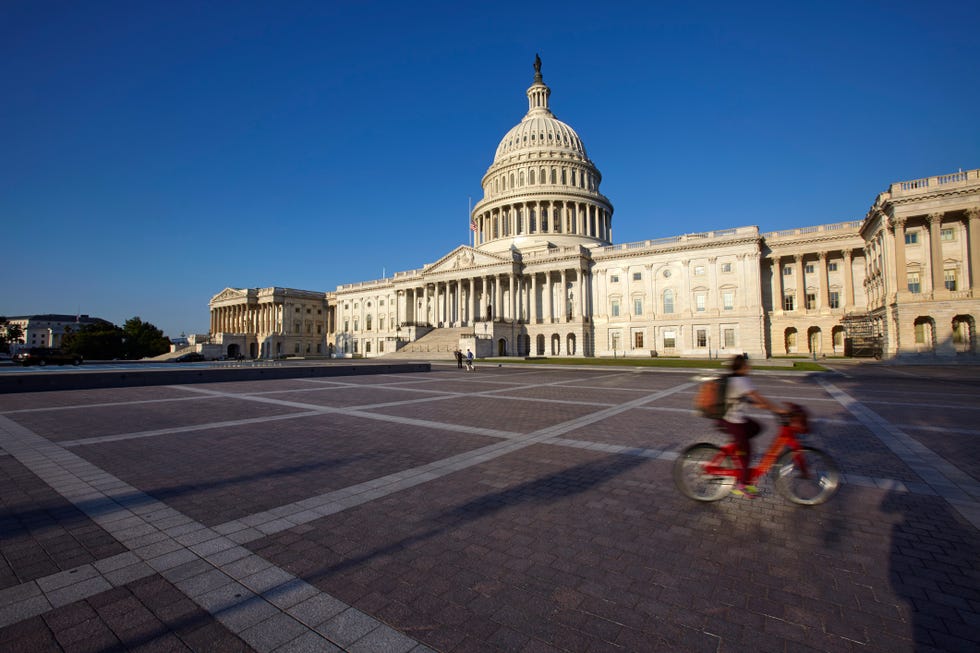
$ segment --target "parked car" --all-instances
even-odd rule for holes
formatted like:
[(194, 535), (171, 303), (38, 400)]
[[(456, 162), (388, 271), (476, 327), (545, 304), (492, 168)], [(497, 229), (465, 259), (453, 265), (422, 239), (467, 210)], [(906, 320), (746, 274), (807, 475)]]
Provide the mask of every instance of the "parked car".
[(177, 357), (173, 360), (178, 363), (187, 362), (198, 362), (206, 360), (204, 356), (200, 353), (196, 352), (188, 352)]
[(45, 366), (49, 364), (55, 364), (60, 365), (71, 364), (76, 366), (82, 364), (83, 360), (80, 355), (63, 352), (59, 349), (35, 347), (28, 350), (17, 353), (14, 357), (14, 362), (26, 366), (32, 365)]

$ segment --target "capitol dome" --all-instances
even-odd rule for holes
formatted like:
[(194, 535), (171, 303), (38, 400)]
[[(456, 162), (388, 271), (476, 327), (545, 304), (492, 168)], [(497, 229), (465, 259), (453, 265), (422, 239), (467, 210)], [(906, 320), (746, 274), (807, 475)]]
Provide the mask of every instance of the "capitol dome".
[(588, 159), (583, 143), (577, 134), (571, 127), (554, 117), (548, 109), (534, 115), (530, 113), (506, 134), (497, 147), (494, 164), (505, 158), (519, 153), (523, 150), (535, 150), (544, 147), (566, 150), (569, 154)]
[(583, 143), (575, 130), (555, 117), (549, 106), (550, 88), (544, 84), (540, 69), (540, 58), (536, 58), (534, 82), (527, 90), (529, 109), (522, 121), (509, 130), (499, 143), (492, 163), (483, 179), (484, 196), (471, 213), (471, 226), (476, 233), (475, 246), (485, 251), (529, 250), (580, 245), (588, 246), (611, 244), (612, 205), (599, 191), (601, 174), (588, 157)]

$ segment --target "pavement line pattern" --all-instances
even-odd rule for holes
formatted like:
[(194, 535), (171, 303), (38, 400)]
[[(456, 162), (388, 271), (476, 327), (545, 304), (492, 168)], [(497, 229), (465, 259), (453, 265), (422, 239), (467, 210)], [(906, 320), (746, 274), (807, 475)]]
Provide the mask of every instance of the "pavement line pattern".
[[(368, 408), (387, 404), (340, 409), (206, 390), (207, 396), (224, 396), (313, 409), (277, 418), (285, 418), (335, 413), (486, 435), (506, 440), (486, 447), (210, 527), (204, 526), (67, 451), (68, 446), (266, 421), (262, 418), (53, 443), (0, 415), (0, 443), (22, 463), (127, 547), (127, 552), (0, 591), (0, 628), (158, 572), (256, 649), (266, 651), (326, 643), (372, 651), (428, 651), (426, 647), (321, 591), (249, 551), (243, 544), (407, 489), (538, 443), (667, 461), (677, 458), (676, 452), (568, 439), (560, 436), (631, 409), (657, 410), (644, 404), (690, 389), (694, 383), (685, 383), (592, 413), (527, 434), (443, 424), (364, 412)], [(868, 487), (934, 493), (930, 485), (910, 488), (895, 480), (848, 475), (847, 482)], [(672, 412), (687, 409), (661, 407)]]
[(302, 637), (305, 645), (353, 650), (422, 653), (431, 649), (327, 594), (249, 551), (232, 538), (189, 518), (85, 460), (0, 415), (0, 444), (28, 469), (82, 511), (129, 550), (125, 553), (0, 591), (0, 628), (158, 572), (257, 651), (269, 653)]
[(843, 391), (824, 379), (818, 377), (818, 383), (916, 473), (933, 492), (944, 499), (976, 528), (980, 530), (980, 483), (913, 438)]
[[(243, 543), (330, 515), (516, 451), (689, 388), (690, 382), (518, 437), (387, 476), (209, 528), (6, 417), (0, 416), (0, 445), (39, 478), (81, 510), (128, 549), (126, 553), (0, 591), (0, 628), (155, 573), (161, 575), (260, 653), (271, 652), (307, 637), (348, 650), (424, 653), (429, 648), (299, 579), (243, 547)], [(296, 405), (292, 402), (253, 397), (252, 401)], [(378, 418), (368, 412), (329, 410), (323, 412), (346, 412)], [(392, 418), (407, 424), (424, 421)]]

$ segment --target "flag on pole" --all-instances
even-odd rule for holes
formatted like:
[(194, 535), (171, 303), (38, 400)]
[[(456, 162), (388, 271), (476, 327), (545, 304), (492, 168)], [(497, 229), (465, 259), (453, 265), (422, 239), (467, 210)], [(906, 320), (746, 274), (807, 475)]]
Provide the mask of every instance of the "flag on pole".
[(477, 231), (477, 224), (475, 219), (472, 215), (472, 199), (470, 196), (469, 201), (470, 227), (471, 231)]

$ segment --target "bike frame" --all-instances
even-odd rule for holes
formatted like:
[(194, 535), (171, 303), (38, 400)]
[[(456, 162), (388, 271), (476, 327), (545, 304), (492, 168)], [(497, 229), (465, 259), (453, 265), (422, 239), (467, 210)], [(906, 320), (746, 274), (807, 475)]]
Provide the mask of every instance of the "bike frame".
[[(750, 468), (750, 478), (753, 483), (766, 474), (785, 449), (789, 449), (794, 452), (794, 461), (804, 477), (808, 476), (805, 458), (798, 454), (803, 447), (796, 436), (800, 432), (790, 424), (784, 423), (760, 462), (758, 466)], [(742, 464), (737, 454), (737, 444), (732, 441), (720, 447), (720, 452), (707, 463), (704, 468), (704, 473), (719, 476), (730, 476), (737, 479), (741, 477)], [(730, 467), (722, 465), (726, 458), (733, 461), (734, 466)]]

